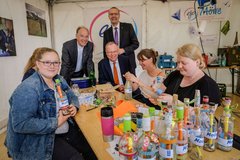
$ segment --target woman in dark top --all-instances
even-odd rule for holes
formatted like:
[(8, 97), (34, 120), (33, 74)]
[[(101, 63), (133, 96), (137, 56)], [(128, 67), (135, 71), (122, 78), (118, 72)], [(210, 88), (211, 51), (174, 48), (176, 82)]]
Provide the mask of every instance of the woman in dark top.
[(212, 102), (220, 104), (221, 97), (219, 89), (216, 82), (205, 73), (204, 74), (203, 70), (205, 67), (205, 63), (202, 57), (200, 48), (197, 45), (193, 44), (186, 44), (179, 48), (176, 53), (177, 57), (177, 70), (172, 72), (163, 82), (166, 88), (165, 87), (165, 92), (158, 97), (159, 100), (163, 101), (163, 100), (167, 101), (170, 105), (172, 101), (172, 95), (174, 94), (178, 94), (178, 96), (179, 100), (183, 102), (184, 98), (190, 98), (190, 100), (194, 99), (195, 90), (197, 89), (200, 90), (201, 96), (202, 97), (205, 95), (209, 96), (209, 101)]

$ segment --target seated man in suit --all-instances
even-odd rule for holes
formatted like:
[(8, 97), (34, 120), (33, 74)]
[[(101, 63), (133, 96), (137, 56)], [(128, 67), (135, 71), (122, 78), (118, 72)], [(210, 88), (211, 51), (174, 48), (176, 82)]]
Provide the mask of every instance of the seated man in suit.
[(92, 59), (93, 55), (93, 43), (89, 41), (88, 42), (89, 36), (89, 32), (87, 28), (83, 26), (81, 26), (77, 28), (76, 33), (76, 38), (66, 42), (63, 44), (62, 53), (62, 64), (60, 74), (61, 75), (65, 78), (68, 84), (70, 84), (71, 80), (71, 78), (76, 78), (83, 77), (85, 73), (86, 77), (92, 71), (94, 71), (94, 64)]
[(130, 65), (129, 58), (123, 55), (118, 55), (119, 49), (117, 45), (113, 42), (108, 42), (105, 47), (106, 53), (106, 57), (103, 59), (98, 63), (99, 77), (99, 84), (111, 83), (113, 86), (117, 85), (121, 85), (120, 86), (118, 89), (120, 92), (124, 92), (124, 85), (126, 81), (125, 77), (123, 75), (128, 71), (132, 73), (134, 72), (130, 69)]

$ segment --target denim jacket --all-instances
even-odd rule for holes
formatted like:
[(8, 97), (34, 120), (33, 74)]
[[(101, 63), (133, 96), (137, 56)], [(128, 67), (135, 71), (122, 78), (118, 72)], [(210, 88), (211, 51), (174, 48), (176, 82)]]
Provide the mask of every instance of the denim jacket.
[[(50, 89), (46, 84), (43, 79), (37, 71), (31, 76), (20, 84), (13, 93), (9, 101), (10, 105), (9, 118), (7, 130), (7, 134), (5, 144), (11, 157), (15, 160), (51, 160), (52, 158), (54, 144), (55, 132), (58, 126), (57, 122), (58, 122), (56, 115), (56, 102), (54, 94), (54, 90)], [(67, 95), (70, 104), (72, 104), (77, 107), (79, 107), (78, 99), (74, 94), (64, 79), (58, 75), (53, 78), (57, 78), (61, 80), (61, 86), (63, 90)]]

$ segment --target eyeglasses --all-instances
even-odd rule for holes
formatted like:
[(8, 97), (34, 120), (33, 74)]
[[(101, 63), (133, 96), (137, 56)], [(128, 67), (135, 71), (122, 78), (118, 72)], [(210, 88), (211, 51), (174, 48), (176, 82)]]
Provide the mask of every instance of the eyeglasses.
[(61, 62), (53, 62), (47, 61), (43, 61), (37, 60), (40, 62), (44, 64), (44, 66), (50, 67), (52, 64), (54, 67), (58, 67), (59, 66)]

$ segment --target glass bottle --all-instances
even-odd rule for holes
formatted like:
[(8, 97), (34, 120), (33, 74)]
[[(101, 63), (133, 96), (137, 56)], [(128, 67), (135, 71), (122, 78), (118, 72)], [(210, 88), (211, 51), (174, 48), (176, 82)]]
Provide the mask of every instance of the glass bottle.
[(188, 98), (184, 98), (184, 127), (187, 131), (188, 141), (188, 151), (190, 151), (192, 147), (191, 147), (192, 145), (190, 141), (190, 138), (191, 132), (193, 128), (193, 119), (191, 115), (190, 106), (189, 107), (190, 99)]
[(195, 113), (196, 117), (195, 119), (194, 126), (191, 132), (190, 139), (192, 145), (189, 148), (191, 147), (189, 155), (191, 159), (197, 160), (201, 160), (203, 159), (202, 148), (204, 144), (204, 134), (201, 127), (200, 111), (200, 107), (195, 107), (197, 108), (193, 108), (195, 109)]
[(176, 159), (178, 160), (187, 159), (188, 147), (188, 133), (185, 127), (184, 126), (184, 122), (183, 120), (179, 120), (177, 124), (177, 128), (176, 132), (177, 137), (176, 150)]
[(155, 116), (154, 118), (155, 114), (155, 108), (153, 107), (149, 107), (149, 112), (150, 118), (151, 126), (150, 130), (153, 131), (154, 131), (155, 127), (155, 118), (154, 120)]
[(127, 112), (124, 116), (124, 135), (120, 138), (118, 146), (119, 146), (119, 159), (122, 160), (137, 160), (137, 150), (136, 146), (137, 142), (137, 135), (131, 132), (131, 115), (128, 113)]
[(90, 82), (90, 86), (95, 86), (96, 84), (96, 80), (94, 71), (90, 71), (89, 76)]
[(172, 107), (173, 114), (173, 118), (175, 121), (177, 117), (176, 113), (176, 110), (178, 106), (178, 94), (173, 94)]
[(142, 125), (143, 117), (143, 113), (138, 112), (137, 115), (137, 132), (136, 130), (138, 138), (140, 138), (140, 136), (141, 136), (143, 132)]
[(125, 95), (125, 99), (127, 100), (131, 100), (132, 98), (132, 87), (131, 82), (127, 80), (125, 84), (124, 91)]
[(176, 159), (176, 154), (173, 153), (176, 153), (176, 144), (177, 140), (173, 129), (172, 122), (172, 111), (170, 110), (167, 112), (165, 112), (164, 119), (164, 126), (162, 131), (159, 136), (160, 146), (159, 145), (159, 150), (160, 160), (172, 160)]
[(200, 91), (201, 90), (195, 90), (194, 103), (194, 107), (200, 107), (201, 102)]
[(159, 142), (157, 134), (154, 133), (150, 130), (151, 126), (150, 117), (148, 114), (144, 114), (143, 117), (143, 131), (144, 131), (141, 137), (139, 138), (137, 146), (138, 154), (138, 160), (156, 160), (156, 159), (158, 156), (158, 148)]
[(220, 121), (218, 127), (218, 145), (217, 145), (220, 150), (227, 151), (232, 151), (233, 139), (234, 122), (233, 119), (231, 117), (230, 108), (231, 100), (229, 99), (225, 99), (223, 103), (225, 107), (224, 108), (223, 114), (220, 118)]
[(62, 90), (61, 86), (61, 82), (60, 79), (56, 79), (55, 81), (56, 95), (57, 106), (58, 106), (57, 110), (62, 110), (62, 114), (65, 115), (71, 114), (70, 113), (69, 109), (68, 111), (69, 103), (66, 93)]
[(208, 125), (206, 129), (206, 131), (204, 137), (204, 144), (203, 149), (207, 151), (211, 152), (215, 151), (216, 147), (216, 143), (217, 133), (217, 123), (214, 117), (215, 107), (215, 103), (211, 102), (209, 104), (210, 108), (209, 109), (209, 119), (207, 123)]

